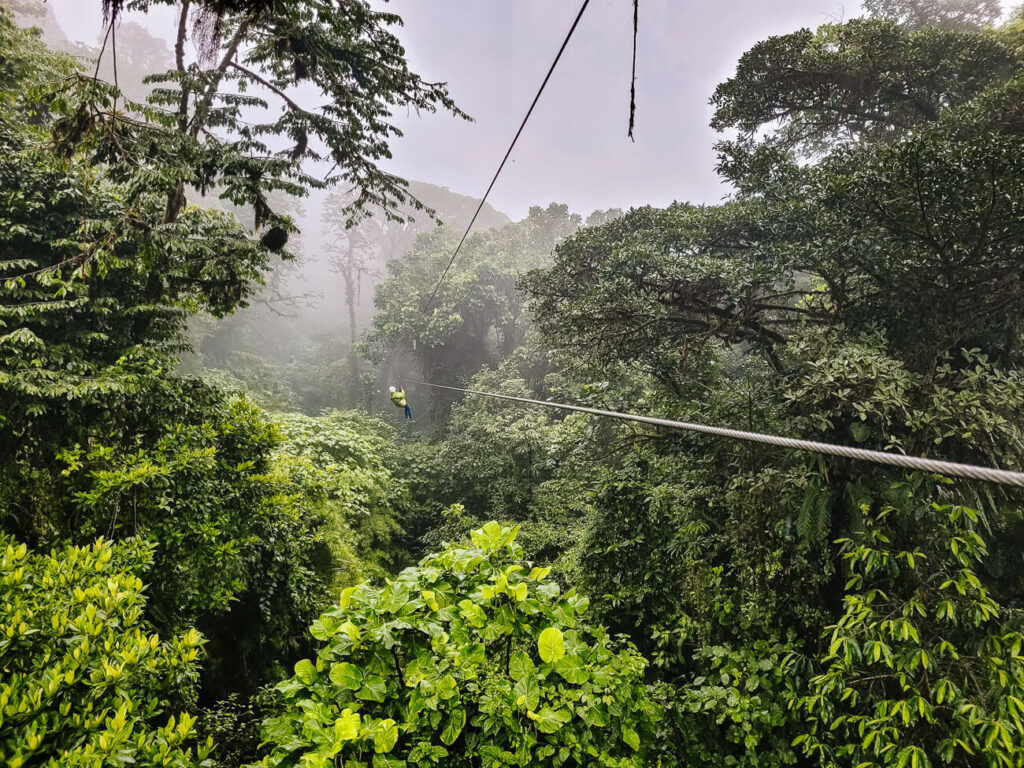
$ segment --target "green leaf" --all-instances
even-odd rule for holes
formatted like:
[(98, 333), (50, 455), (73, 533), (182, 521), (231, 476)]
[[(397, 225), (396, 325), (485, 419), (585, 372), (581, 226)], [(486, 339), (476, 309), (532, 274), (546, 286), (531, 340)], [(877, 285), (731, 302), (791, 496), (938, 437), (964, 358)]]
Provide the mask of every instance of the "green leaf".
[(439, 610), (439, 605), (436, 599), (433, 591), (425, 590), (421, 592), (421, 597), (430, 609), (435, 612)]
[(639, 736), (633, 728), (626, 726), (622, 727), (622, 740), (635, 751), (639, 751), (640, 743)]
[(441, 742), (447, 746), (451, 746), (458, 737), (466, 723), (466, 714), (465, 710), (461, 708), (457, 708), (450, 713), (440, 737)]
[(530, 674), (517, 681), (513, 690), (513, 694), (517, 705), (529, 711), (534, 711), (539, 706), (540, 694), (539, 685), (537, 679), (534, 675)]
[(378, 725), (379, 729), (374, 735), (373, 739), (375, 752), (379, 754), (390, 752), (396, 745), (399, 733), (399, 728), (392, 719), (384, 719)]
[(397, 613), (409, 600), (409, 596), (408, 587), (397, 583), (390, 586), (384, 593), (377, 606), (377, 611), (384, 612)]
[(582, 661), (578, 656), (572, 655), (567, 655), (557, 661), (554, 668), (556, 672), (560, 675), (568, 682), (574, 684), (582, 684), (587, 682), (590, 677), (588, 670), (584, 668)]
[(346, 620), (342, 624), (339, 629), (344, 632), (354, 642), (358, 642), (361, 638), (361, 632), (359, 628), (350, 621)]
[(487, 624), (487, 615), (480, 606), (467, 599), (463, 599), (459, 604), (461, 614), (472, 624), (476, 627), (481, 628)]
[(463, 665), (470, 666), (481, 666), (486, 660), (486, 646), (482, 643), (473, 643), (458, 650), (457, 657)]
[(356, 665), (346, 662), (342, 662), (332, 666), (329, 675), (331, 681), (335, 683), (351, 690), (358, 690), (362, 684), (363, 674), (361, 669)]
[(339, 604), (342, 610), (346, 610), (350, 603), (352, 595), (357, 588), (353, 585), (352, 587), (348, 587), (342, 590), (339, 601)]
[(379, 703), (383, 703), (385, 699), (385, 685), (384, 681), (380, 676), (372, 675), (366, 679), (364, 684), (355, 695), (360, 699), (375, 701)]
[(480, 529), (472, 531), (470, 534), (472, 542), (478, 547), (487, 551), (492, 552), (499, 547), (502, 537), (502, 527), (496, 522), (490, 521)]
[(535, 673), (536, 668), (531, 658), (525, 653), (521, 651), (516, 651), (511, 655), (509, 666), (509, 672), (511, 677), (515, 680), (520, 680), (527, 676)]
[(568, 710), (562, 709), (555, 710), (550, 707), (546, 706), (538, 712), (527, 711), (527, 716), (535, 722), (538, 730), (545, 733), (554, 733), (571, 720), (571, 716)]
[(346, 708), (342, 710), (341, 715), (335, 722), (334, 727), (334, 733), (336, 741), (342, 741), (353, 740), (358, 738), (361, 719), (359, 713), (353, 713), (350, 709)]
[(294, 665), (294, 669), (295, 673), (304, 684), (311, 685), (317, 680), (317, 673), (314, 664), (308, 659), (302, 659)]
[(541, 632), (538, 641), (538, 649), (541, 659), (546, 663), (556, 662), (565, 655), (565, 648), (563, 634), (557, 627), (548, 627)]
[(441, 700), (446, 700), (458, 695), (458, 687), (455, 678), (450, 675), (446, 675), (438, 682), (436, 689), (436, 695)]

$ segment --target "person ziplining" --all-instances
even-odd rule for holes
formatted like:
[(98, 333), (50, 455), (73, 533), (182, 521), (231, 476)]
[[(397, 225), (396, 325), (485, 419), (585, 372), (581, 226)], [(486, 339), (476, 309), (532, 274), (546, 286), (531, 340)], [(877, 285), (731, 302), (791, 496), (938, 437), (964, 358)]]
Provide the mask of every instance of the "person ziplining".
[(411, 408), (408, 403), (403, 387), (400, 383), (397, 389), (393, 385), (389, 389), (389, 395), (391, 400), (396, 407), (404, 408), (404, 414), (407, 421), (413, 422), (414, 420)]

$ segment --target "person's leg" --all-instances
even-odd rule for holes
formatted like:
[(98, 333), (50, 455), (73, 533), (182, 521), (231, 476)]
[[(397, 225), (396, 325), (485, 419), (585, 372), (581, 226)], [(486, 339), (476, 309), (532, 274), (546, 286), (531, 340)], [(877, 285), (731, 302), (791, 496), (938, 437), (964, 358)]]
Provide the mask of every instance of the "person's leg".
[(407, 404), (406, 403), (405, 410), (405, 415), (406, 419), (411, 420), (413, 420), (413, 416), (412, 414), (411, 407)]

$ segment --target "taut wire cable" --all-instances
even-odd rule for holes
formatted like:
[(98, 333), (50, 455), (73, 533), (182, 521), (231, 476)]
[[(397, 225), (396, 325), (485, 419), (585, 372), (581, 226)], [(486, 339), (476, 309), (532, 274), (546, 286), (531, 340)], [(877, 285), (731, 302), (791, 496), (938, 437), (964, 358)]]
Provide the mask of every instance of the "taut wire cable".
[(922, 471), (1019, 487), (1024, 487), (1024, 472), (938, 460), (787, 437), (679, 421), (513, 396), (436, 384), (404, 378), (404, 382), (514, 402), (637, 422), (794, 449)]
[(429, 312), (433, 301), (458, 255), (498, 178), (510, 156), (545, 88), (576, 29), (580, 20), (590, 1), (584, 0), (567, 34), (533, 100), (522, 122), (491, 181), (479, 203), (452, 256), (439, 279), (421, 314)]

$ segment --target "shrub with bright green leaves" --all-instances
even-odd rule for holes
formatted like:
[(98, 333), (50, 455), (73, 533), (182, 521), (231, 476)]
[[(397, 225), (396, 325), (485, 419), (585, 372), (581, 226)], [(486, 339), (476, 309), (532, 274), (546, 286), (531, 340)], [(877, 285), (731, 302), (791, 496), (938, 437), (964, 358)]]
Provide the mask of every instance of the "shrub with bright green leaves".
[(316, 418), (298, 413), (280, 413), (273, 416), (283, 438), (282, 452), (306, 457), (325, 472), (322, 483), (329, 494), (341, 502), (346, 512), (354, 517), (389, 511), (392, 506), (404, 501), (405, 487), (393, 478), (389, 467), (396, 461), (395, 434), (388, 424), (355, 411), (346, 412), (331, 410)]
[(797, 764), (799, 755), (790, 744), (801, 725), (789, 706), (794, 689), (802, 680), (790, 652), (792, 640), (771, 639), (701, 646), (691, 652), (690, 665), (697, 674), (685, 675), (663, 690), (670, 711), (668, 751), (678, 756), (680, 764), (728, 766), (735, 768), (776, 768)]
[(134, 765), (179, 768), (200, 764), (213, 745), (192, 746), (194, 719), (186, 713), (171, 714), (172, 705), (193, 688), (202, 640), (194, 629), (163, 643), (141, 617), (144, 605), (143, 584), (134, 572), (149, 563), (151, 549), (137, 542), (117, 546), (100, 540), (90, 547), (71, 547), (48, 554), (35, 554), (6, 535), (0, 533), (0, 763), (8, 768)]
[(452, 546), (402, 573), (382, 588), (354, 587), (344, 590), (338, 607), (324, 614), (312, 627), (313, 636), (324, 643), (315, 659), (298, 662), (294, 677), (277, 686), (285, 701), (286, 713), (265, 723), (264, 736), (274, 747), (262, 763), (264, 767), (345, 765), (349, 768), (404, 768), (407, 764), (458, 766), (559, 766), (564, 765), (643, 766), (661, 710), (648, 698), (642, 677), (647, 663), (631, 645), (616, 646), (603, 629), (589, 627), (581, 619), (589, 600), (548, 580), (546, 568), (529, 568), (521, 562), (522, 548), (514, 541), (517, 531), (491, 522), (472, 533), (472, 545)]
[(807, 732), (794, 741), (821, 766), (871, 766), (891, 768), (930, 768), (940, 766), (963, 768), (1024, 767), (1024, 614), (1018, 606), (999, 605), (982, 582), (986, 544), (977, 531), (984, 528), (978, 513), (965, 507), (934, 506), (931, 517), (889, 509), (865, 519), (865, 529), (841, 541), (850, 571), (843, 615), (830, 629), (830, 641), (820, 674), (810, 681), (810, 691), (796, 702), (807, 718)]

